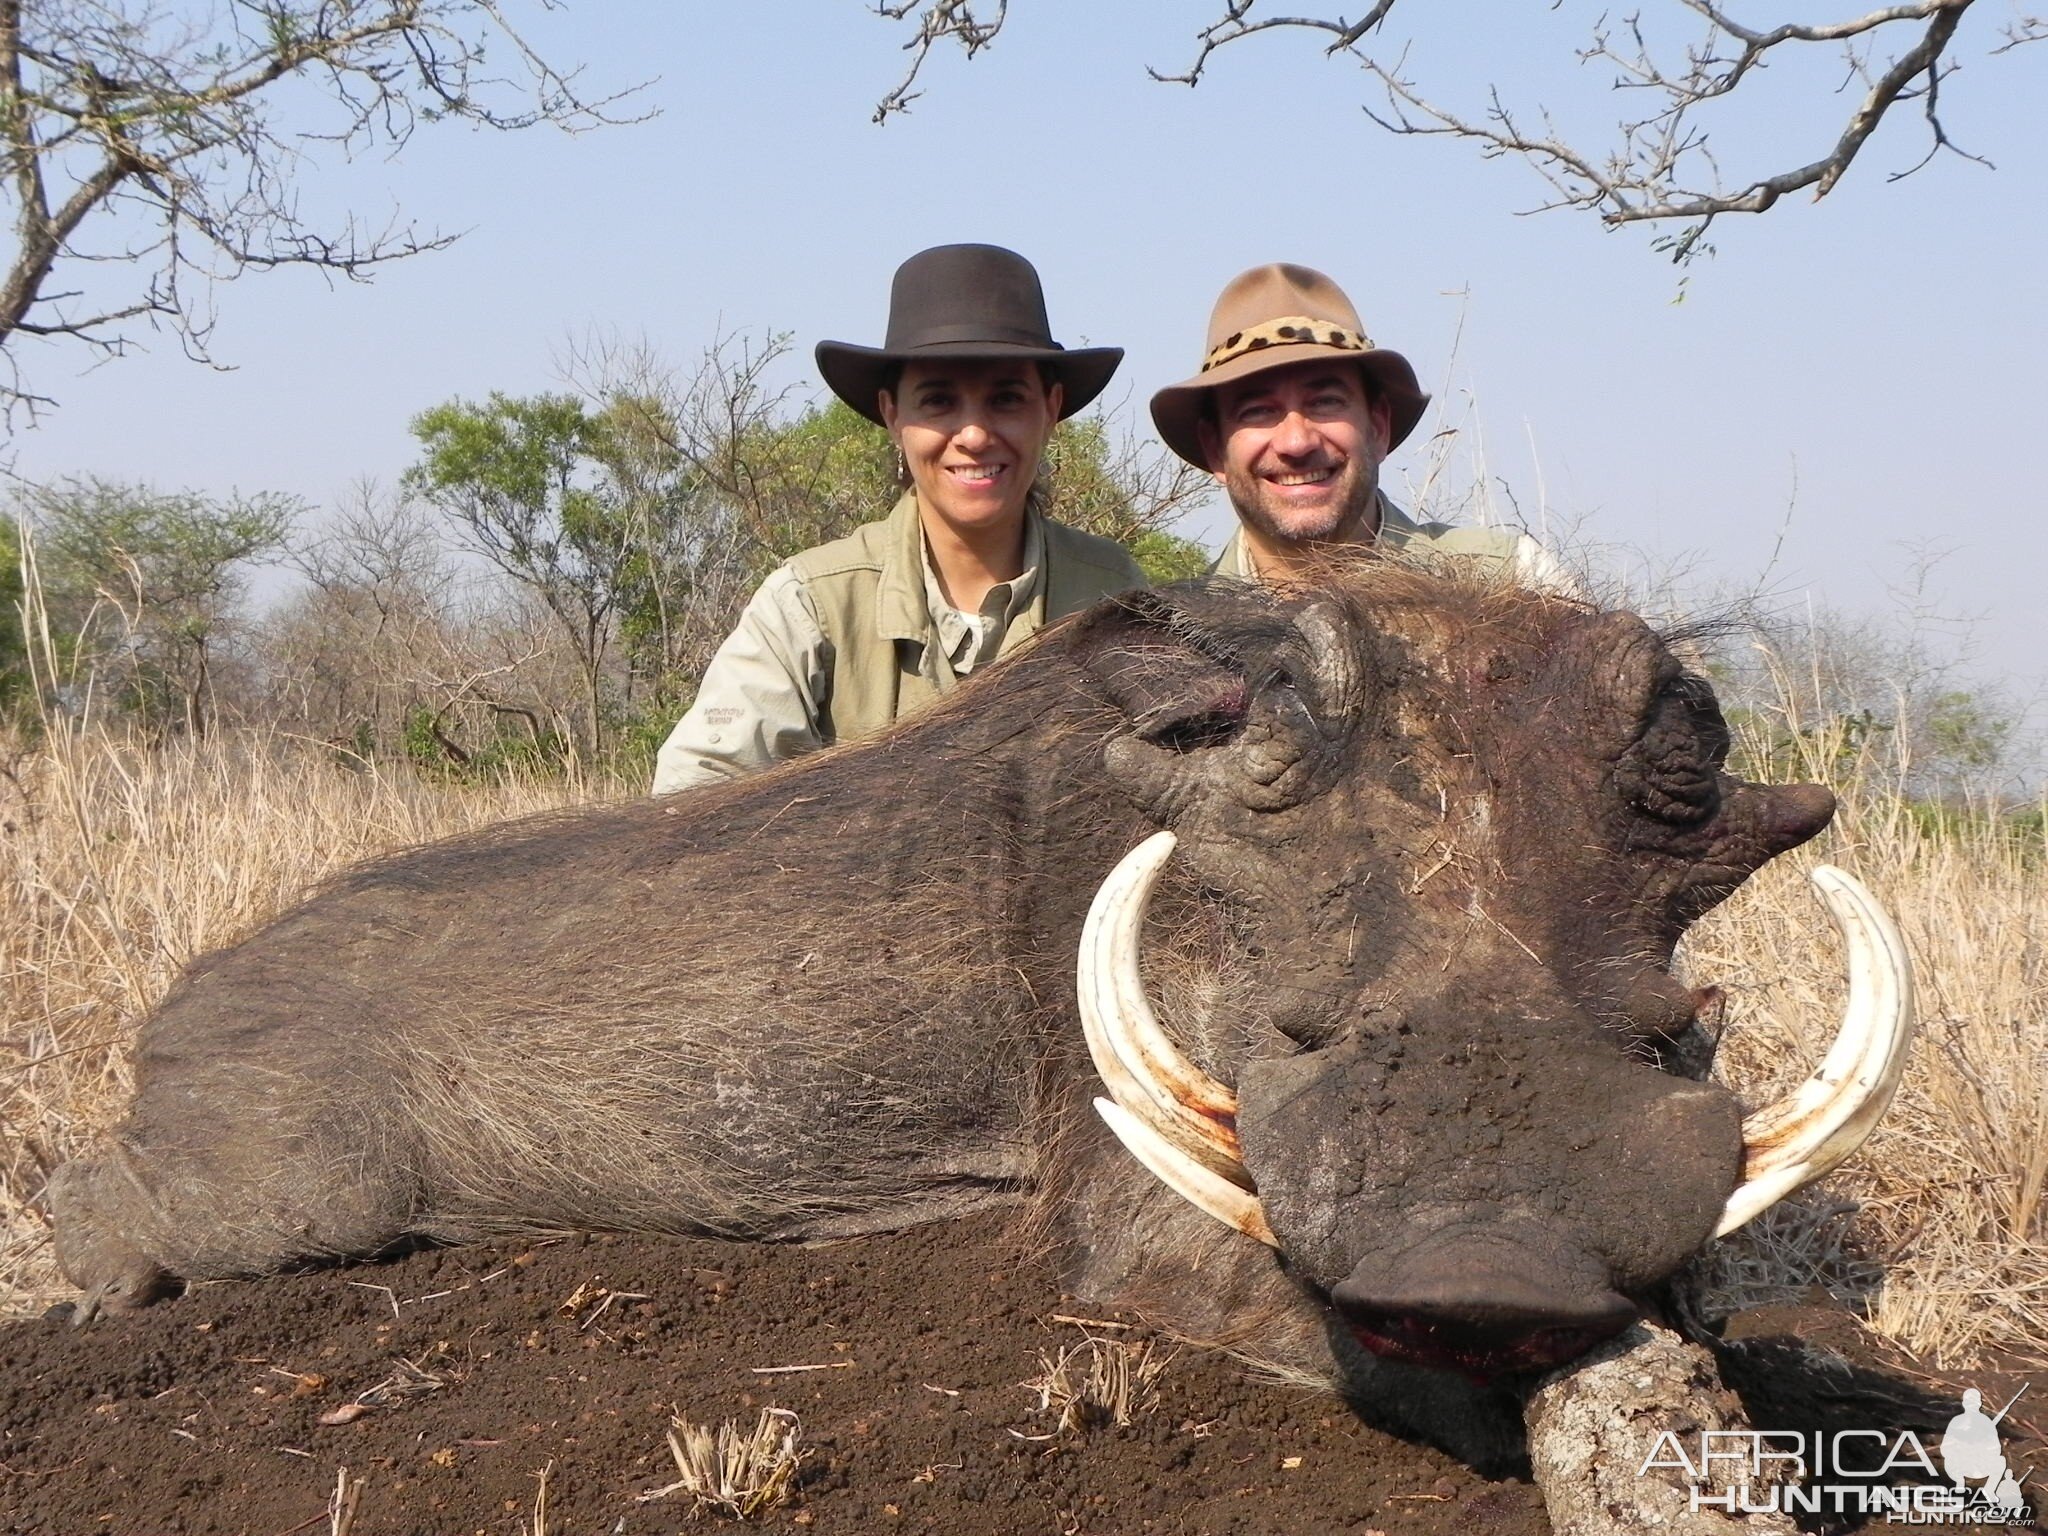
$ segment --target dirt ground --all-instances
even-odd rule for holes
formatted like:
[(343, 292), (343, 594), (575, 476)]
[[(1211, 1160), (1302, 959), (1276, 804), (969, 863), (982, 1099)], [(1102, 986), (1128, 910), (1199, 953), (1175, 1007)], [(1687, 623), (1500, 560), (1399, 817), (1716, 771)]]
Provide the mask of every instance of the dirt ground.
[[(1487, 1483), (1453, 1460), (1375, 1433), (1329, 1397), (1249, 1382), (1223, 1358), (1182, 1351), (1156, 1379), (1157, 1402), (1126, 1427), (1063, 1432), (1025, 1383), (1064, 1347), (1128, 1330), (1077, 1327), (1044, 1268), (1020, 1256), (996, 1222), (977, 1221), (813, 1249), (587, 1237), (527, 1248), (440, 1250), (381, 1266), (198, 1288), (144, 1315), (78, 1330), (47, 1321), (0, 1327), (0, 1530), (9, 1533), (234, 1533), (245, 1536), (327, 1533), (339, 1469), (360, 1482), (353, 1536), (435, 1532), (575, 1536), (717, 1528), (684, 1494), (641, 1500), (677, 1477), (666, 1439), (672, 1417), (753, 1424), (763, 1406), (795, 1411), (808, 1450), (792, 1499), (755, 1523), (811, 1531), (1081, 1536), (1144, 1532), (1523, 1536), (1549, 1529), (1532, 1486)], [(379, 1403), (343, 1424), (320, 1422), (366, 1396)]]
[[(668, 1442), (672, 1416), (753, 1426), (763, 1407), (793, 1412), (804, 1454), (789, 1500), (756, 1516), (758, 1528), (987, 1536), (1120, 1536), (1124, 1533), (1236, 1536), (1538, 1536), (1549, 1531), (1538, 1492), (1526, 1483), (1487, 1481), (1452, 1459), (1374, 1431), (1330, 1397), (1252, 1381), (1223, 1357), (1161, 1345), (1152, 1358), (1168, 1360), (1125, 1427), (1062, 1428), (1028, 1383), (1065, 1348), (1138, 1336), (1069, 1300), (992, 1218), (814, 1249), (583, 1236), (525, 1247), (433, 1251), (392, 1263), (240, 1284), (205, 1285), (144, 1315), (79, 1330), (48, 1320), (0, 1326), (0, 1533), (10, 1536), (188, 1533), (344, 1536), (622, 1536), (724, 1525), (681, 1492), (648, 1498), (678, 1478)], [(335, 1507), (338, 1479), (353, 1490), (352, 1510)]]

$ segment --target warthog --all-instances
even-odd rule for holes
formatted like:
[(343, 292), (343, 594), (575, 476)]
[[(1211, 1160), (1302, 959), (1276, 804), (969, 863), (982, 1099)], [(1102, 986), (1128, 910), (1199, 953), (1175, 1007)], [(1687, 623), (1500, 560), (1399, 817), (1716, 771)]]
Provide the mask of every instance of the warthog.
[(198, 960), (141, 1032), (135, 1104), (120, 1129), (50, 1184), (60, 1264), (85, 1294), (78, 1316), (143, 1303), (177, 1283), (378, 1254), (408, 1243), (589, 1227), (765, 1240), (841, 1238), (1023, 1201), (1051, 1219), (1078, 1291), (1295, 1370), (1314, 1370), (1476, 1458), (1515, 1422), (1483, 1413), (1484, 1379), (1512, 1385), (1626, 1326), (1641, 1299), (1708, 1240), (1844, 1156), (1889, 1096), (1906, 1028), (1905, 982), (1887, 920), (1834, 879), (1857, 975), (1844, 1040), (1796, 1098), (1749, 1118), (1729, 1092), (1659, 1070), (1658, 1052), (1703, 1002), (1669, 970), (1680, 933), (1767, 860), (1815, 835), (1833, 812), (1823, 788), (1756, 786), (1726, 774), (1727, 733), (1710, 690), (1635, 616), (1367, 560), (1294, 593), (1202, 586), (1109, 599), (894, 733), (727, 786), (526, 821), (404, 853), (345, 875), (238, 946)]

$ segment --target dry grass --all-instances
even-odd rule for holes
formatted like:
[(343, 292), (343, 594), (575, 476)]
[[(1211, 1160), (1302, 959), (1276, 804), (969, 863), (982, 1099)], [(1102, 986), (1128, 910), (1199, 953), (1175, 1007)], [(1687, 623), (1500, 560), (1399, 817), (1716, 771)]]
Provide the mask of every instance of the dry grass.
[(1856, 755), (1821, 731), (1808, 742), (1807, 777), (1834, 777), (1843, 802), (1834, 827), (1813, 845), (1773, 864), (1697, 928), (1685, 946), (1690, 975), (1728, 987), (1731, 1007), (1717, 1070), (1754, 1105), (1795, 1084), (1820, 1061), (1840, 1013), (1844, 987), (1839, 941), (1804, 876), (1815, 862), (1832, 862), (1860, 876), (1892, 911), (1915, 961), (1920, 1036), (1899, 1097), (1872, 1140), (1844, 1169), (1717, 1245), (1707, 1261), (1708, 1301), (1725, 1311), (1762, 1302), (1803, 1299), (1818, 1285), (1862, 1312), (1872, 1325), (1917, 1353), (1958, 1369), (2001, 1355), (2048, 1361), (2048, 1223), (2041, 1198), (2048, 1173), (2048, 866), (2039, 819), (2028, 825), (1988, 807), (1948, 807), (1936, 833), (1896, 790), (1906, 765)]
[(1089, 1335), (1078, 1343), (1062, 1347), (1056, 1355), (1040, 1354), (1041, 1373), (1021, 1385), (1037, 1396), (1037, 1411), (1056, 1415), (1058, 1432), (1081, 1433), (1104, 1426), (1127, 1427), (1136, 1415), (1151, 1411), (1157, 1404), (1156, 1381), (1173, 1359), (1171, 1355), (1160, 1357), (1152, 1340), (1118, 1340)]
[(624, 786), (518, 780), (485, 787), (429, 784), (404, 771), (351, 767), (319, 746), (248, 734), (149, 748), (105, 733), (68, 731), (60, 720), (34, 748), (0, 738), (0, 1316), (37, 1309), (66, 1292), (49, 1257), (46, 1228), (34, 1206), (49, 1172), (116, 1116), (128, 1095), (128, 1047), (138, 1022), (192, 957), (236, 940), (316, 881), (366, 856), (581, 799), (625, 792)]
[(733, 1420), (724, 1421), (715, 1431), (675, 1415), (666, 1440), (680, 1475), (675, 1483), (639, 1496), (643, 1502), (685, 1493), (697, 1508), (744, 1521), (786, 1502), (806, 1452), (801, 1446), (801, 1427), (797, 1415), (788, 1409), (764, 1407), (752, 1432), (741, 1431)]

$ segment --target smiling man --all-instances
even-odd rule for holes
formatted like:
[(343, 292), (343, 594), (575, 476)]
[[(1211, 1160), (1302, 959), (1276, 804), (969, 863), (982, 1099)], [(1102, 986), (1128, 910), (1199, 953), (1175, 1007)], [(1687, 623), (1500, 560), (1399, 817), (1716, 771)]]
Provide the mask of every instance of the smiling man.
[(1214, 568), (1221, 575), (1276, 581), (1300, 574), (1319, 552), (1341, 546), (1372, 546), (1391, 554), (1477, 557), (1511, 565), (1518, 579), (1529, 585), (1571, 590), (1571, 582), (1537, 541), (1515, 530), (1416, 522), (1379, 491), (1379, 465), (1413, 431), (1428, 400), (1404, 356), (1373, 344), (1345, 293), (1323, 273), (1293, 264), (1270, 264), (1243, 273), (1226, 287), (1212, 312), (1201, 371), (1193, 378), (1157, 392), (1150, 405), (1160, 437), (1182, 458), (1211, 472), (1225, 488), (1241, 525)]

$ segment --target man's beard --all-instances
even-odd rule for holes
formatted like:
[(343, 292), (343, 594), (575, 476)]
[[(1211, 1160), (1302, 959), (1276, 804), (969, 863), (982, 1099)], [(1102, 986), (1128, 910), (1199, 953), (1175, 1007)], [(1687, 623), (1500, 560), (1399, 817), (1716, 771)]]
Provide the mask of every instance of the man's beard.
[(1233, 468), (1226, 475), (1226, 491), (1239, 518), (1269, 542), (1279, 545), (1316, 543), (1367, 543), (1377, 534), (1377, 476), (1371, 468), (1352, 457), (1340, 473), (1332, 495), (1318, 507), (1304, 508), (1267, 500), (1268, 484), (1252, 472)]

